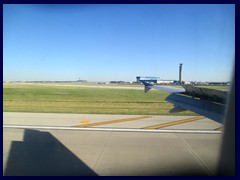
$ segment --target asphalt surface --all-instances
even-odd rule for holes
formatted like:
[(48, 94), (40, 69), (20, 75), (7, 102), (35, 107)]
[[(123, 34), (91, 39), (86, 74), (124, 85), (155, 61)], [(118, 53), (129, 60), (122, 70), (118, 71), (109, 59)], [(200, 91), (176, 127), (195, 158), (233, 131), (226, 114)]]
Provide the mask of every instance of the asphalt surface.
[(28, 175), (39, 176), (49, 175), (58, 176), (147, 176), (168, 176), (197, 175), (210, 176), (215, 175), (219, 156), (222, 137), (222, 125), (214, 121), (198, 116), (154, 116), (132, 115), (104, 115), (70, 114), (34, 113), (7, 113), (3, 112), (3, 175), (8, 176)]

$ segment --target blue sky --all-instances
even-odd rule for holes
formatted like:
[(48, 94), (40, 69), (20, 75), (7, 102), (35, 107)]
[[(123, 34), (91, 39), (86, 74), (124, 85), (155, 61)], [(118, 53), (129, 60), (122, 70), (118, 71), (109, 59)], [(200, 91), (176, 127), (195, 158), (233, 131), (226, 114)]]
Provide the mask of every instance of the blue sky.
[(18, 4), (20, 5), (4, 4), (3, 9), (3, 80), (7, 81), (50, 80), (68, 80), (72, 81), (80, 79), (91, 81), (109, 81), (114, 80), (135, 81), (135, 76), (157, 76), (163, 79), (177, 80), (179, 63), (183, 63), (183, 69), (182, 80), (189, 81), (230, 81), (232, 70), (234, 65), (235, 43), (235, 6), (230, 4), (220, 5), (215, 4), (199, 5), (170, 5), (162, 4), (154, 5), (150, 4), (140, 5), (44, 5), (33, 4), (29, 5)]

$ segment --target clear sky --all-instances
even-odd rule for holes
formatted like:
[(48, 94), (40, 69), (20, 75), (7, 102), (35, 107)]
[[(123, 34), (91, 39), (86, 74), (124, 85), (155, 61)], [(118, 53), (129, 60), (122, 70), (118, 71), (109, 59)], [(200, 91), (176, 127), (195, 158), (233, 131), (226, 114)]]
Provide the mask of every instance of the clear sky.
[(226, 4), (220, 5), (209, 4), (205, 5), (167, 5), (163, 4), (153, 5), (148, 4), (144, 5), (48, 5), (27, 5), (21, 4), (17, 5), (5, 4), (3, 8), (3, 81), (59, 80), (74, 81), (79, 79), (91, 81), (109, 81), (114, 80), (135, 81), (137, 76), (157, 76), (163, 79), (178, 80), (179, 63), (183, 63), (182, 80), (189, 81), (229, 81), (234, 64), (235, 44), (235, 5)]

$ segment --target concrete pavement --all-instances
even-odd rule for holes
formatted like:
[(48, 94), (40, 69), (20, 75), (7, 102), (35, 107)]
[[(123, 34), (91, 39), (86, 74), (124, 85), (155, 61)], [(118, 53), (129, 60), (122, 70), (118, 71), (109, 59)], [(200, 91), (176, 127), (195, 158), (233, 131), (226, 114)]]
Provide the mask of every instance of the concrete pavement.
[[(47, 130), (35, 128), (38, 126), (62, 126), (70, 127), (87, 124), (113, 121), (115, 123), (98, 125), (102, 128), (131, 128), (137, 129), (159, 124), (174, 121), (179, 122), (179, 120), (188, 119), (194, 117), (182, 117), (158, 116), (144, 117), (141, 115), (127, 116), (129, 115), (97, 115), (65, 114), (17, 113), (4, 113), (4, 125), (31, 125), (33, 128), (9, 128), (5, 127), (3, 130), (3, 169), (4, 175), (66, 175), (89, 176), (94, 175), (107, 176), (111, 175), (116, 176), (134, 175), (137, 176), (156, 175), (160, 176), (185, 175), (215, 175), (217, 166), (222, 135), (221, 133), (212, 134), (196, 133), (179, 133), (135, 132), (101, 131), (63, 130), (49, 129)], [(221, 125), (211, 120), (203, 118), (195, 121), (177, 124), (162, 128), (169, 129), (179, 129), (204, 130), (213, 131)], [(122, 122), (115, 120), (125, 120)]]

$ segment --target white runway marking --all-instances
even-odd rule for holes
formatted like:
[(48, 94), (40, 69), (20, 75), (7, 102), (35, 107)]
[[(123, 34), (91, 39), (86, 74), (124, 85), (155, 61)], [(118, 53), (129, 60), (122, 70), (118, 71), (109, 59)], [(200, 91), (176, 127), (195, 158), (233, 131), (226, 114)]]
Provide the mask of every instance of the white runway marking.
[(69, 130), (88, 131), (107, 131), (126, 132), (139, 132), (164, 133), (186, 133), (203, 134), (221, 134), (222, 132), (223, 131), (209, 130), (178, 130), (154, 129), (141, 129), (115, 128), (81, 128), (69, 127), (43, 126), (35, 126), (17, 125), (5, 125), (7, 124), (3, 125), (3, 128), (9, 128), (28, 129), (36, 129), (55, 130)]

